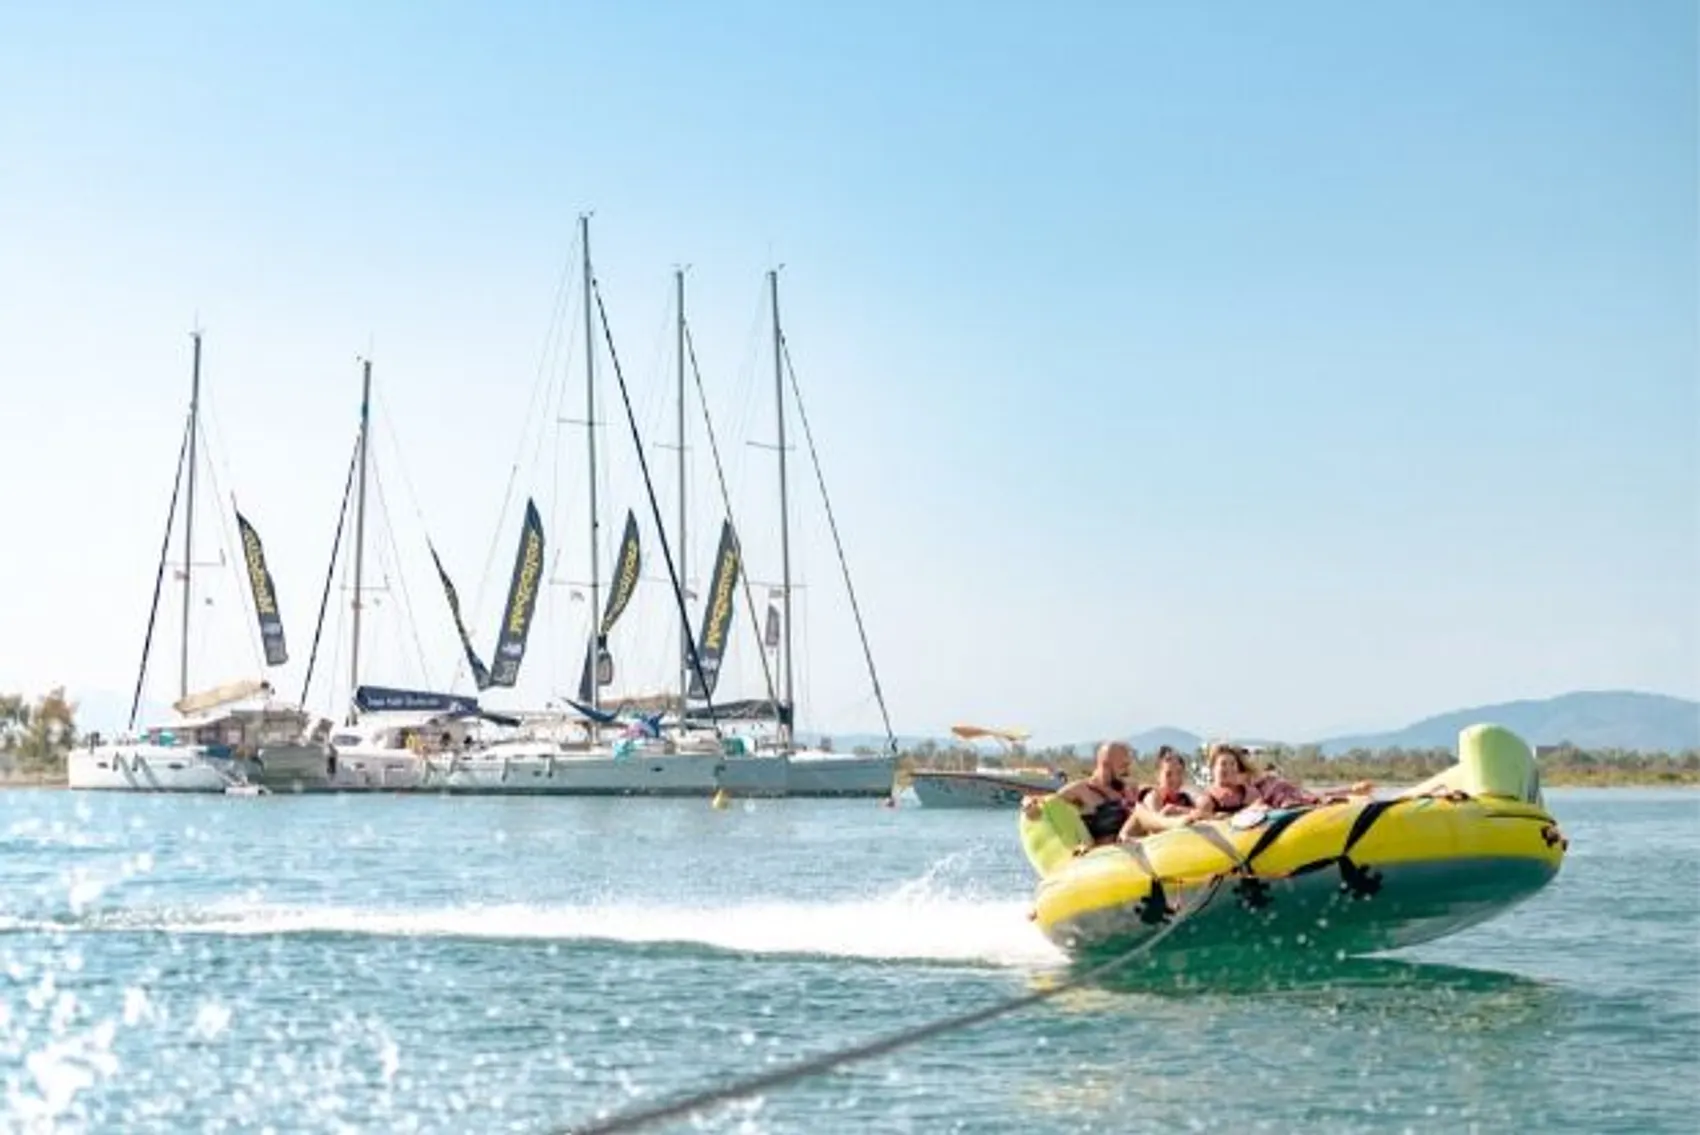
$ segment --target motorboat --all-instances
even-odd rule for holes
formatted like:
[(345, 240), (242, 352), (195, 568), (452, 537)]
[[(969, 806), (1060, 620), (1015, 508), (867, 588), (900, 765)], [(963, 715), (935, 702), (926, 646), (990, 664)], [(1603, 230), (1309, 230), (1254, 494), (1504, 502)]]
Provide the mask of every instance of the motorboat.
[(1017, 766), (1009, 767), (1007, 761), (1023, 759), (1022, 747), (1029, 735), (1022, 730), (959, 724), (952, 727), (954, 736), (970, 744), (982, 740), (993, 740), (1003, 748), (1003, 757), (997, 764), (982, 760), (972, 769), (924, 768), (911, 771), (910, 782), (918, 801), (928, 808), (1014, 808), (1030, 796), (1052, 793), (1066, 783), (1066, 775), (1055, 769)]
[(1027, 798), (1056, 791), (1066, 783), (1066, 775), (1058, 771), (1036, 768), (1005, 768), (983, 766), (970, 770), (925, 769), (912, 772), (910, 784), (921, 806), (932, 808), (1014, 808)]

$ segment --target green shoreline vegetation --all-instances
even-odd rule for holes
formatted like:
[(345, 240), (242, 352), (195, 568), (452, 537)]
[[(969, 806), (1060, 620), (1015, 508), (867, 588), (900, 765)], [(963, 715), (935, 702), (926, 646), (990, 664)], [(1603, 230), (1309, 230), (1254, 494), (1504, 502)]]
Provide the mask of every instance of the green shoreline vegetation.
[[(1318, 746), (1268, 747), (1255, 751), (1251, 759), (1260, 767), (1277, 766), (1284, 777), (1304, 785), (1322, 787), (1346, 785), (1365, 780), (1387, 787), (1420, 783), (1451, 766), (1457, 757), (1448, 749), (1354, 749), (1337, 756), (1324, 756)], [(1700, 786), (1700, 750), (1646, 753), (1614, 749), (1586, 750), (1563, 744), (1540, 747), (1538, 761), (1542, 784), (1548, 787), (1611, 787)], [(899, 784), (906, 786), (915, 771), (964, 771), (974, 769), (982, 758), (969, 748), (939, 746), (929, 742), (899, 754)], [(1057, 768), (1073, 779), (1090, 773), (1093, 761), (1067, 748), (1034, 750), (998, 761), (1006, 767)], [(1139, 783), (1156, 783), (1154, 753), (1137, 753), (1132, 778)]]
[(66, 755), (78, 738), (75, 725), (75, 704), (66, 699), (64, 688), (57, 688), (33, 702), (19, 695), (0, 694), (0, 785), (49, 785), (64, 783)]
[[(75, 744), (88, 739), (78, 732), (75, 721), (76, 704), (60, 687), (33, 701), (19, 695), (0, 694), (0, 786), (49, 786), (65, 784), (66, 755)], [(1301, 784), (1319, 786), (1343, 785), (1365, 780), (1382, 787), (1420, 782), (1452, 765), (1455, 756), (1447, 749), (1356, 749), (1327, 758), (1316, 745), (1262, 748), (1252, 757), (1260, 766), (1277, 765), (1284, 776)], [(1563, 744), (1540, 747), (1539, 764), (1543, 785), (1554, 787), (1700, 786), (1700, 750), (1646, 753), (1615, 749), (1587, 750)], [(906, 786), (916, 770), (962, 771), (976, 768), (984, 758), (972, 749), (928, 742), (899, 753), (897, 785)], [(1048, 748), (1017, 754), (1000, 762), (1007, 766), (1056, 768), (1073, 778), (1088, 774), (1092, 761), (1068, 748)], [(1155, 782), (1154, 754), (1136, 754), (1134, 779), (1142, 784)]]

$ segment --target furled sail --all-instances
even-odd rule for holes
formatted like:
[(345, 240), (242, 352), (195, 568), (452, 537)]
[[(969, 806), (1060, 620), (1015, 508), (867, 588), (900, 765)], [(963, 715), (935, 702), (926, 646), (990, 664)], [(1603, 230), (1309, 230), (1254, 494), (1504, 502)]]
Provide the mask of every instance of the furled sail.
[(528, 499), (513, 573), (503, 615), (490, 681), (493, 686), (513, 687), (516, 683), (534, 613), (543, 572), (545, 539), (540, 516), (533, 500)]
[(173, 703), (172, 708), (180, 715), (191, 716), (235, 702), (263, 695), (270, 697), (272, 691), (269, 683), (259, 680), (242, 680), (187, 695)]
[(273, 580), (265, 559), (262, 543), (253, 525), (236, 510), (236, 515), (246, 571), (249, 580), (265, 656), (266, 665), (274, 667), (286, 664), (288, 657), (285, 636)]
[(692, 707), (687, 712), (685, 719), (690, 722), (775, 722), (789, 719), (787, 715), (776, 713), (773, 703), (765, 699), (745, 699), (737, 701), (719, 703), (714, 706), (712, 714), (705, 708)]

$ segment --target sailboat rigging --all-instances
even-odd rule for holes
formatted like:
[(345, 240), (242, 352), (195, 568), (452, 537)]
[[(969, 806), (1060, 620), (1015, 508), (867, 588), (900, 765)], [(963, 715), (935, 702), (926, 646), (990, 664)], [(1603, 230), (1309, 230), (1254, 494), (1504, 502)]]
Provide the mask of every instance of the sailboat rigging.
[(792, 621), (792, 589), (789, 519), (790, 512), (787, 485), (787, 455), (781, 331), (778, 288), (778, 273), (776, 269), (769, 272), (774, 360), (775, 396), (782, 579), (781, 599), (783, 682), (779, 713), (780, 744), (788, 751), (794, 743), (795, 696)]
[[(337, 571), (343, 552), (343, 535), (351, 503), (354, 511), (347, 699), (339, 728), (321, 722), (323, 744), (314, 746), (315, 758), (283, 768), (265, 752), (266, 783), (299, 791), (383, 789), (406, 789), (426, 786), (429, 765), (419, 747), (424, 736), (439, 746), (446, 737), (456, 746), (464, 743), (477, 719), (486, 716), (475, 699), (367, 684), (363, 660), (364, 611), (369, 591), (365, 569), (370, 480), (375, 476), (371, 450), (373, 360), (364, 357), (361, 361), (361, 403), (356, 439), (342, 496), (301, 701), (307, 701)], [(425, 540), (443, 586), (457, 632), (481, 691), (495, 681), (473, 649), (461, 616), (457, 595), (429, 536)], [(516, 674), (530, 611), (516, 636), (503, 635), (498, 645)], [(528, 579), (535, 599), (536, 565), (541, 563), (541, 529), (534, 534), (539, 547), (527, 553), (531, 532), (522, 533), (521, 563), (534, 565)], [(378, 481), (378, 501), (383, 502), (382, 483)]]
[[(203, 341), (199, 329), (191, 333), (193, 347), (190, 399), (133, 698), (124, 737), (105, 745), (96, 740), (68, 755), (67, 782), (72, 789), (196, 792), (219, 792), (245, 783), (259, 765), (255, 758), (265, 744), (298, 736), (307, 716), (299, 708), (273, 700), (271, 685), (263, 680), (243, 680), (198, 693), (191, 692), (189, 656), (195, 575), (195, 498), (199, 449)], [(134, 734), (146, 678), (180, 495), (183, 505), (182, 561), (178, 569), (182, 592), (176, 720)], [(275, 592), (258, 535), (252, 524), (238, 512), (236, 516), (267, 665), (278, 666), (288, 659)]]
[(896, 752), (897, 745), (882, 687), (877, 673), (861, 610), (854, 587), (835, 516), (826, 486), (808, 417), (802, 402), (801, 394), (787, 344), (781, 339), (779, 344), (816, 478), (826, 518), (845, 585), (874, 696), (880, 712), (890, 751)]
[(334, 566), (348, 512), (349, 501), (364, 445), (364, 434), (357, 438), (351, 457), (332, 545), (331, 568), (327, 572), (313, 638), (303, 682), (300, 703), (306, 705), (331, 594), (334, 588)]
[[(780, 317), (778, 270), (768, 272), (768, 289), (772, 319), (782, 579), (779, 591), (778, 634), (783, 669), (779, 703), (779, 746), (789, 759), (787, 790), (789, 794), (856, 795), (889, 795), (895, 778), (896, 748), (881, 688), (874, 676), (874, 691), (886, 729), (889, 751), (883, 756), (840, 754), (821, 749), (800, 749), (795, 732), (796, 717), (791, 558), (785, 405), (786, 375), (789, 359)], [(825, 486), (806, 416), (802, 420), (824, 501)], [(874, 666), (852, 590), (852, 603), (871, 675)], [(848, 570), (836, 524), (831, 522), (833, 538), (848, 586)], [(793, 372), (791, 388), (801, 414), (801, 400)], [(772, 639), (772, 607), (764, 639)]]
[[(758, 643), (762, 637), (762, 626), (738, 534), (738, 526), (733, 516), (733, 499), (726, 483), (726, 472), (706, 392), (702, 387), (702, 368), (697, 361), (697, 345), (682, 317), (683, 349), (690, 360), (690, 372), (697, 388), (697, 400), (702, 408), (702, 424), (714, 465), (714, 476), (721, 492), (721, 505), (726, 511), (702, 618), (702, 629), (697, 640), (706, 654), (706, 663), (710, 670), (709, 686), (714, 686), (726, 645), (726, 634), (731, 623), (731, 605), (724, 603), (723, 588), (732, 580), (742, 587), (746, 607)], [(767, 705), (775, 720), (779, 719), (779, 697), (774, 689), (774, 668), (768, 664), (767, 651), (757, 651), (757, 658), (762, 664), (762, 682), (767, 694)], [(683, 424), (680, 428), (680, 454), (683, 454)], [(727, 715), (734, 708), (724, 704), (720, 711)], [(683, 456), (680, 460), (680, 481), (683, 485)], [(680, 301), (683, 305), (683, 285), (680, 285)], [(683, 388), (680, 392), (680, 407), (683, 403)], [(740, 712), (740, 717), (751, 717), (747, 712)], [(682, 704), (681, 717), (688, 711)], [(681, 641), (680, 656), (685, 648)]]
[(704, 699), (711, 727), (718, 737), (719, 730), (714, 718), (713, 704), (708, 682), (703, 674), (701, 659), (697, 646), (689, 631), (689, 617), (681, 581), (666, 534), (642, 442), (599, 289), (592, 278), (591, 288), (601, 320), (614, 371), (618, 382), (636, 455), (639, 463), (658, 533), (658, 537), (689, 652), (690, 665), (704, 688)]

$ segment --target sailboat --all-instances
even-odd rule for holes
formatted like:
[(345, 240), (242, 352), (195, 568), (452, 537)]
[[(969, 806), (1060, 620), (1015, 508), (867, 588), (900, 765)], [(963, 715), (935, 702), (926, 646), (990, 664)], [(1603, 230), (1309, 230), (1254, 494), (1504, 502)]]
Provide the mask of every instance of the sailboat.
[[(189, 647), (196, 564), (193, 557), (199, 434), (202, 339), (199, 331), (192, 333), (193, 357), (189, 413), (182, 442), (140, 668), (126, 733), (105, 744), (97, 738), (68, 754), (68, 784), (71, 789), (217, 793), (247, 785), (260, 766), (255, 758), (265, 746), (275, 746), (279, 755), (294, 756), (308, 715), (299, 707), (276, 699), (270, 683), (263, 680), (242, 680), (195, 693), (189, 687)], [(182, 592), (179, 680), (174, 719), (135, 730), (145, 680), (181, 489), (183, 505), (182, 561), (178, 571)], [(287, 660), (283, 628), (259, 536), (247, 519), (236, 513), (267, 665), (278, 666)]]
[[(741, 798), (786, 796), (788, 760), (779, 752), (758, 753), (739, 736), (721, 737), (719, 725), (754, 716), (773, 704), (771, 671), (764, 655), (761, 662), (770, 700), (729, 707), (712, 703), (728, 642), (736, 604), (734, 590), (741, 585), (755, 617), (719, 453), (711, 416), (704, 398), (702, 407), (706, 437), (713, 458), (725, 512), (703, 605), (699, 634), (692, 640), (689, 619), (682, 609), (678, 627), (678, 687), (673, 720), (674, 750), (711, 748), (724, 754), (726, 762), (719, 776), (721, 790)], [(686, 361), (695, 362), (686, 320), (684, 271), (675, 270), (677, 387), (676, 394), (676, 435), (678, 510), (676, 540), (683, 556), (687, 547), (688, 459)], [(695, 375), (701, 395), (701, 375)]]
[[(621, 720), (619, 709), (604, 708), (602, 689), (613, 677), (608, 635), (634, 595), (642, 555), (635, 515), (628, 512), (606, 605), (602, 606), (602, 589), (596, 542), (600, 519), (597, 489), (594, 277), (590, 253), (588, 216), (580, 216), (584, 308), (587, 460), (589, 473), (590, 609), (593, 618), (577, 700), (567, 699), (573, 711), (525, 715), (504, 736), (429, 757), (429, 785), (452, 793), (518, 794), (714, 796), (728, 763), (718, 744), (691, 746), (669, 741), (641, 720)], [(542, 580), (544, 536), (535, 506), (530, 501), (503, 617), (504, 639), (490, 684), (514, 686)], [(613, 741), (604, 737), (607, 730), (618, 731)], [(508, 630), (519, 632), (509, 641)]]
[(349, 641), (349, 710), (341, 724), (322, 719), (293, 744), (262, 748), (256, 780), (274, 791), (310, 792), (393, 791), (423, 787), (427, 779), (426, 748), (460, 746), (476, 725), (479, 709), (475, 700), (434, 693), (363, 684), (362, 659), (367, 505), (370, 470), (372, 360), (361, 359), (361, 397), (359, 422), (315, 635), (302, 690), (303, 705), (311, 687), (319, 643), (342, 542), (343, 523), (353, 502), (351, 631)]
[[(787, 358), (779, 308), (778, 272), (768, 272), (772, 320), (777, 438), (779, 524), (782, 575), (777, 608), (770, 606), (762, 643), (780, 652), (781, 686), (772, 704), (771, 721), (776, 727), (771, 737), (754, 751), (783, 755), (786, 768), (785, 795), (808, 797), (890, 797), (894, 787), (897, 763), (894, 742), (886, 753), (840, 753), (825, 745), (799, 745), (795, 729), (795, 667), (794, 663), (788, 479), (787, 460), (785, 382)], [(862, 645), (883, 714), (884, 704), (864, 634)], [(756, 702), (743, 710), (752, 718), (763, 717)], [(886, 729), (888, 740), (892, 737), (888, 720)], [(855, 600), (853, 589), (849, 590), (853, 608)]]

